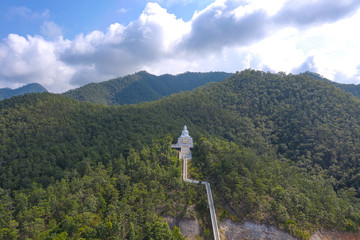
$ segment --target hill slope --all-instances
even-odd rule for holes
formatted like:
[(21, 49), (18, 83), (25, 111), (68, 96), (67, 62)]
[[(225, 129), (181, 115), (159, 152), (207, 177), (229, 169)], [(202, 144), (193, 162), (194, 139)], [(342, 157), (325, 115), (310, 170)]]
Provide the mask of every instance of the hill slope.
[[(36, 230), (27, 226), (38, 226), (38, 232), (45, 232), (54, 237), (66, 232), (71, 239), (93, 236), (99, 238), (111, 237), (136, 235), (142, 237), (162, 228), (160, 216), (186, 214), (186, 207), (194, 203), (199, 212), (207, 212), (205, 202), (196, 191), (181, 183), (179, 162), (174, 151), (168, 149), (172, 140), (167, 137), (177, 138), (184, 124), (188, 126), (195, 143), (193, 164), (189, 172), (196, 178), (207, 180), (213, 184), (216, 204), (220, 218), (250, 219), (275, 225), (300, 238), (308, 239), (312, 231), (322, 228), (352, 231), (359, 230), (360, 222), (360, 184), (359, 179), (360, 163), (360, 100), (326, 82), (315, 80), (308, 76), (275, 74), (247, 70), (236, 74), (221, 83), (213, 83), (189, 92), (181, 93), (152, 102), (128, 106), (107, 106), (78, 102), (58, 95), (46, 94), (31, 95), (14, 98), (0, 102), (0, 172), (1, 196), (0, 221), (0, 229), (8, 229), (23, 237), (38, 236)], [(122, 228), (111, 228), (109, 224), (122, 223)], [(29, 215), (21, 215), (25, 206)], [(84, 185), (86, 190), (76, 194)], [(13, 206), (9, 212), (6, 206)], [(90, 227), (85, 229), (87, 221)]]
[(47, 92), (47, 90), (39, 84), (35, 83), (32, 83), (16, 89), (12, 89), (6, 88), (0, 89), (0, 100), (12, 97), (12, 96), (16, 96), (21, 95), (28, 93), (38, 93)]
[(92, 83), (84, 86), (77, 89), (71, 90), (63, 94), (63, 95), (77, 100), (96, 103), (100, 103), (108, 105), (114, 105), (118, 104), (122, 105), (127, 104), (134, 104), (146, 101), (153, 101), (169, 95), (183, 91), (188, 91), (205, 84), (209, 82), (218, 82), (230, 76), (232, 74), (221, 72), (197, 73), (189, 72), (177, 75), (172, 75), (168, 74), (159, 76), (152, 75), (144, 71), (135, 74), (99, 83)]
[(335, 86), (345, 91), (346, 92), (350, 93), (359, 98), (360, 98), (360, 84), (345, 84), (334, 82), (322, 77), (322, 76), (316, 73), (310, 72), (306, 72), (302, 74), (308, 75), (316, 79), (325, 81), (329, 82)]
[(345, 91), (350, 93), (359, 98), (360, 98), (360, 86), (358, 83), (357, 85), (353, 84), (346, 84), (336, 83), (332, 83), (336, 86), (344, 90)]

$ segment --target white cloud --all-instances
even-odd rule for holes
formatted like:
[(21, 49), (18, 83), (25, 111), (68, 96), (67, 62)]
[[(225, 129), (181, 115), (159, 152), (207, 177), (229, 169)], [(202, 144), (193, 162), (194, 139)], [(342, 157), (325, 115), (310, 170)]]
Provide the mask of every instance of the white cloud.
[(285, 28), (271, 36), (261, 41), (254, 44), (247, 49), (258, 58), (259, 65), (257, 68), (261, 69), (261, 67), (265, 65), (275, 71), (291, 72), (292, 68), (301, 64), (305, 60), (305, 56), (301, 49), (298, 49), (296, 45), (300, 34), (298, 30), (294, 28)]
[(3, 82), (7, 82), (10, 86), (15, 85), (37, 82), (43, 85), (53, 91), (60, 91), (71, 86), (66, 81), (74, 72), (73, 68), (58, 60), (57, 53), (69, 43), (61, 39), (56, 42), (49, 42), (38, 36), (33, 37), (31, 36), (24, 37), (14, 34), (10, 34), (4, 42), (0, 46), (0, 78)]
[[(51, 91), (59, 92), (94, 81), (103, 81), (110, 78), (145, 70), (156, 74), (169, 73), (178, 73), (186, 71), (213, 71), (220, 70), (232, 72), (246, 68), (291, 72), (297, 72), (309, 70), (316, 71), (326, 77), (340, 81), (359, 81), (360, 34), (355, 28), (360, 25), (360, 11), (356, 11), (360, 4), (353, 0), (341, 1), (319, 0), (305, 0), (300, 2), (288, 0), (276, 0), (273, 5), (264, 5), (264, 1), (256, 0), (217, 0), (203, 10), (195, 13), (192, 19), (186, 23), (155, 3), (148, 3), (139, 18), (125, 26), (118, 23), (111, 24), (105, 32), (95, 31), (85, 35), (80, 33), (72, 40), (64, 40), (61, 36), (61, 29), (54, 23), (46, 21), (43, 25), (43, 34), (46, 38), (39, 36), (20, 36), (12, 33), (0, 43), (0, 79), (1, 85), (13, 86), (33, 82), (42, 84)], [(31, 15), (26, 9), (24, 14)]]
[(166, 7), (167, 8), (177, 5), (181, 5), (183, 6), (191, 4), (195, 2), (200, 3), (208, 3), (212, 1), (210, 0), (154, 0), (150, 2), (154, 2)]
[(41, 12), (37, 12), (30, 9), (30, 8), (23, 6), (19, 6), (15, 7), (12, 7), (9, 12), (8, 11), (7, 17), (11, 19), (15, 19), (19, 17), (23, 18), (27, 20), (45, 19), (49, 17), (50, 13), (48, 9), (45, 10)]
[(291, 25), (293, 26), (304, 27), (312, 25), (320, 25), (326, 23), (334, 22), (352, 14), (356, 12), (360, 5), (360, 1), (356, 0), (339, 0), (335, 1), (329, 0), (304, 0), (300, 1), (292, 0), (288, 0), (274, 18), (275, 21), (279, 24)]
[(49, 21), (45, 21), (42, 25), (41, 28), (41, 32), (43, 36), (49, 39), (55, 39), (62, 36), (62, 30), (58, 25), (53, 22)]
[(141, 15), (139, 19), (141, 23), (141, 25), (146, 26), (157, 26), (162, 29), (158, 32), (161, 34), (161, 38), (163, 42), (163, 46), (165, 51), (169, 51), (173, 48), (175, 44), (179, 43), (183, 35), (190, 32), (191, 28), (190, 23), (186, 23), (181, 19), (177, 19), (175, 15), (167, 13), (166, 9), (162, 8), (156, 3), (149, 3)]
[[(359, 79), (355, 77), (358, 72), (357, 68), (359, 64), (360, 47), (358, 43), (360, 42), (360, 33), (354, 29), (360, 24), (360, 11), (357, 11), (357, 13), (351, 17), (346, 18), (331, 24), (326, 24), (309, 29), (303, 32), (302, 36), (298, 41), (298, 47), (308, 56), (314, 56), (314, 62), (317, 67), (317, 71), (324, 76), (331, 79), (342, 82), (347, 83), (352, 79), (352, 82), (360, 83)], [(342, 76), (346, 76), (343, 79), (338, 76)], [(340, 75), (336, 73), (341, 73)]]
[(117, 12), (122, 14), (123, 13), (129, 12), (128, 11), (128, 9), (124, 8), (120, 8), (120, 10), (119, 8)]
[[(79, 66), (82, 70), (87, 69), (98, 73), (91, 76), (104, 76), (100, 79), (90, 79), (94, 81), (106, 80), (107, 77), (129, 74), (146, 68), (160, 61), (173, 57), (173, 50), (185, 33), (190, 31), (190, 25), (172, 14), (167, 13), (166, 9), (161, 8), (157, 3), (148, 3), (143, 12), (138, 19), (126, 26), (116, 23), (111, 25), (105, 34), (98, 32), (93, 32), (85, 36), (81, 35), (77, 36), (70, 46), (61, 56), (62, 61), (69, 64)], [(77, 74), (70, 81), (76, 85), (83, 84), (89, 81), (89, 78), (84, 78)]]
[(265, 37), (271, 29), (268, 24), (267, 13), (262, 9), (256, 9), (242, 3), (243, 1), (230, 0), (228, 1), (217, 1), (202, 11), (195, 14), (191, 23), (191, 32), (185, 36), (182, 45), (183, 48), (202, 54), (215, 49), (219, 51), (226, 47), (248, 45)]

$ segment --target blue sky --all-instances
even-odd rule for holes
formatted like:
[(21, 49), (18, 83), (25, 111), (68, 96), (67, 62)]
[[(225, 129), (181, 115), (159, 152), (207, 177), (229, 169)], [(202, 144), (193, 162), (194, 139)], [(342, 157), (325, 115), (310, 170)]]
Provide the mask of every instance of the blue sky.
[(109, 0), (105, 1), (85, 0), (70, 1), (66, 0), (0, 0), (0, 88), (5, 87), (15, 88), (28, 83), (37, 82), (53, 92), (61, 92), (92, 82), (98, 82), (144, 70), (154, 74), (170, 73), (175, 74), (187, 71), (221, 71), (234, 72), (249, 68), (275, 72), (297, 73), (305, 71), (316, 72), (334, 81), (348, 83), (360, 83), (360, 34), (357, 29), (360, 24), (360, 0), (271, 0), (157, 0), (153, 1), (137, 0)]
[[(144, 9), (148, 1), (142, 0), (108, 0), (104, 1), (94, 0), (78, 0), (74, 1), (64, 0), (37, 0), (33, 1), (27, 0), (2, 0), (0, 3), (0, 37), (5, 38), (10, 33), (16, 33), (20, 35), (27, 35), (42, 34), (41, 27), (44, 21), (54, 22), (61, 27), (64, 38), (74, 38), (77, 34), (81, 33), (85, 34), (95, 30), (105, 31), (109, 25), (116, 22), (125, 25), (138, 18)], [(168, 12), (172, 13), (186, 21), (190, 20), (196, 10), (200, 10), (206, 7), (211, 1), (203, 1), (154, 1), (167, 8)]]

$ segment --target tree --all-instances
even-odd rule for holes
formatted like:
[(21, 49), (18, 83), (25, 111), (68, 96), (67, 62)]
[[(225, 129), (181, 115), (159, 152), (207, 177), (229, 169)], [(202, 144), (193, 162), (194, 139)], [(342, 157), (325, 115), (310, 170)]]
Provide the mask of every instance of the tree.
[(134, 227), (134, 225), (131, 221), (130, 223), (129, 230), (126, 236), (126, 239), (129, 240), (135, 240), (136, 238)]

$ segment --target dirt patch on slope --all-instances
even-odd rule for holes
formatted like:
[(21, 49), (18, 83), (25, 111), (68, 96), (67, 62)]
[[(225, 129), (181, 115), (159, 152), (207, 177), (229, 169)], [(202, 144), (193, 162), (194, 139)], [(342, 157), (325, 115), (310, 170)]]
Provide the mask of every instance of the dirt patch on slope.
[(189, 218), (185, 219), (181, 218), (177, 218), (168, 216), (168, 217), (163, 218), (168, 222), (170, 228), (172, 229), (176, 226), (180, 228), (180, 231), (185, 238), (190, 240), (194, 239), (201, 234), (203, 230), (199, 222), (196, 218)]
[(311, 236), (310, 240), (359, 240), (360, 238), (360, 232), (354, 233), (339, 232), (333, 231), (317, 231)]
[(241, 223), (234, 222), (227, 218), (224, 222), (220, 222), (221, 239), (232, 240), (290, 240), (295, 240), (298, 238), (295, 238), (289, 234), (278, 229), (272, 226), (269, 226), (246, 221), (247, 222)]

